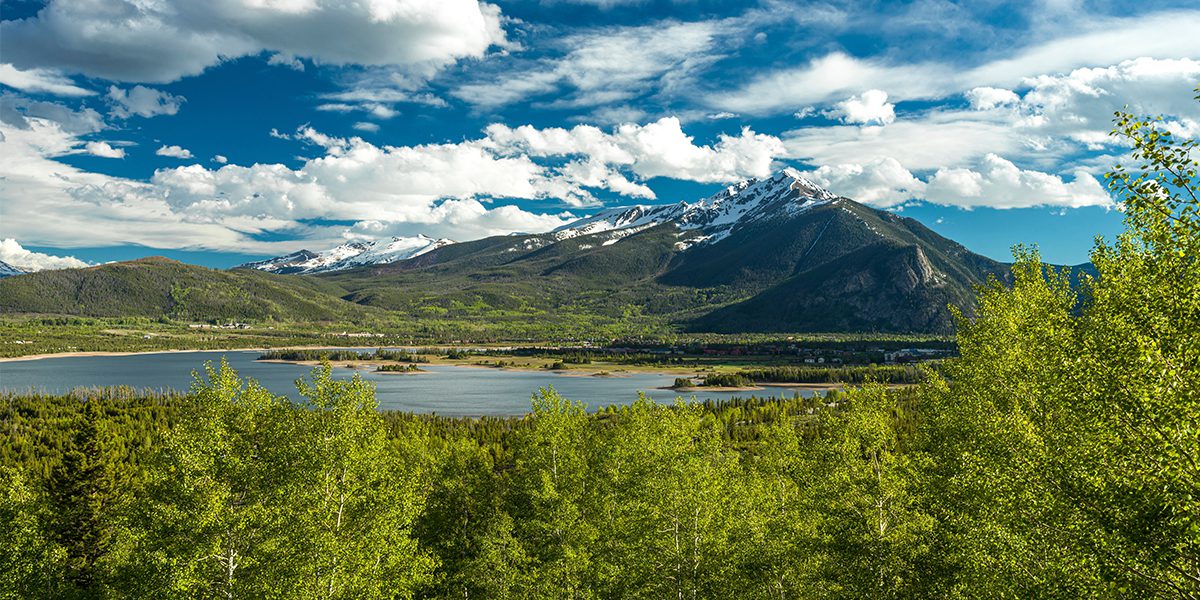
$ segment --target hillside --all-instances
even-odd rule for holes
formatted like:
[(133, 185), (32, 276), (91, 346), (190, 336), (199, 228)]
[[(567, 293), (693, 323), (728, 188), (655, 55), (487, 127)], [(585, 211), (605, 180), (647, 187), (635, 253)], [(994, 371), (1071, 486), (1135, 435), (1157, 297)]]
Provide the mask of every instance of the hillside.
[(533, 313), (589, 312), (617, 317), (632, 310), (656, 316), (689, 330), (723, 332), (837, 331), (946, 332), (951, 326), (948, 304), (971, 310), (972, 288), (991, 277), (1008, 278), (1007, 265), (973, 253), (915, 221), (868, 207), (824, 190), (787, 169), (768, 179), (745, 181), (700, 202), (607, 210), (547, 234), (502, 236), (435, 248), (415, 258), (323, 275), (349, 291), (349, 300), (404, 312), (435, 308), (465, 318), (496, 308)]
[(264, 320), (285, 321), (320, 321), (357, 319), (378, 312), (372, 309), (344, 301), (338, 297), (345, 291), (330, 283), (312, 278), (279, 276), (251, 271), (223, 271), (188, 265), (157, 256), (137, 260), (81, 269), (46, 271), (0, 279), (0, 313), (41, 313), (106, 317), (115, 316), (167, 317), (196, 321)]
[(946, 333), (952, 326), (948, 304), (972, 312), (973, 288), (991, 277), (1008, 278), (1007, 266), (976, 254), (910, 219), (866, 206), (824, 190), (788, 168), (767, 179), (744, 181), (698, 202), (609, 209), (545, 234), (497, 236), (458, 244), (422, 236), (346, 244), (325, 252), (303, 251), (222, 272), (155, 258), (91, 268), (22, 275), (0, 281), (0, 311), (75, 314), (93, 316), (167, 316), (179, 319), (337, 320), (390, 313), (417, 328), (449, 320), (496, 333), (517, 322), (527, 331), (566, 327), (585, 332), (596, 322), (639, 324), (702, 332), (837, 332)]

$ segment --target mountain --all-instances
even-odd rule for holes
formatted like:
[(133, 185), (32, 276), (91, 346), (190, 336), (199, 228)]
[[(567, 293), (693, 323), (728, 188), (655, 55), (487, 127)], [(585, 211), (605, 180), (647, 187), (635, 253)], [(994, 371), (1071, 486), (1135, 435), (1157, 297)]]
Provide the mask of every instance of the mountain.
[(2, 261), (0, 261), (0, 278), (4, 278), (19, 275), (25, 274), (26, 272), (20, 269)]
[(976, 287), (991, 278), (1007, 281), (1009, 266), (979, 255), (909, 219), (840, 197), (787, 168), (768, 178), (745, 180), (701, 201), (605, 210), (547, 233), (505, 235), (458, 243), (421, 236), (346, 244), (322, 254), (304, 251), (222, 272), (156, 259), (0, 280), (0, 311), (211, 318), (231, 314), (270, 319), (332, 319), (382, 315), (430, 334), (536, 338), (596, 335), (597, 331), (619, 331), (623, 335), (670, 329), (703, 332), (845, 332), (946, 333), (952, 326), (949, 304), (973, 313)]
[(427, 310), (433, 305), (464, 316), (502, 309), (547, 314), (575, 313), (598, 314), (616, 318), (632, 309), (696, 331), (734, 332), (829, 331), (946, 332), (952, 325), (948, 304), (972, 311), (974, 287), (991, 277), (1008, 278), (1008, 266), (973, 253), (911, 219), (865, 206), (825, 190), (788, 168), (768, 178), (744, 181), (699, 202), (609, 209), (545, 234), (500, 236), (444, 246), (407, 260), (324, 275), (348, 290), (353, 301), (399, 311)]
[[(651, 207), (639, 205), (634, 207), (609, 209), (558, 228), (552, 234), (557, 240), (605, 232), (619, 232), (623, 237), (662, 223), (672, 222), (682, 231), (698, 231), (687, 243), (681, 242), (681, 251), (694, 243), (709, 244), (722, 240), (731, 235), (734, 229), (774, 218), (786, 218), (835, 201), (838, 197), (801, 176), (796, 170), (787, 168), (770, 178), (761, 180), (751, 179), (729, 187), (709, 198), (693, 203), (681, 202), (677, 204)], [(615, 237), (606, 243), (615, 243)]]
[(411, 258), (453, 243), (453, 240), (428, 238), (422, 234), (415, 237), (395, 237), (367, 242), (357, 241), (344, 244), (320, 253), (303, 250), (287, 255), (241, 265), (234, 268), (259, 270), (280, 274), (308, 274), (337, 271), (368, 265), (385, 264)]
[(287, 321), (347, 321), (378, 314), (377, 310), (347, 302), (340, 298), (346, 291), (328, 282), (312, 278), (283, 276), (251, 271), (223, 271), (188, 265), (160, 257), (142, 259), (87, 268), (44, 271), (0, 280), (0, 313), (37, 313), (113, 317), (117, 316), (166, 317), (197, 321), (264, 320)]

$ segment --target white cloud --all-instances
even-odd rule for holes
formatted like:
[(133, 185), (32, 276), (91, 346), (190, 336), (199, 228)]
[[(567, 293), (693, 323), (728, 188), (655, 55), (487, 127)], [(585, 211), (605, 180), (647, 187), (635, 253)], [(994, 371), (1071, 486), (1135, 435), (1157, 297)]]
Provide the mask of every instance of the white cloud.
[[(306, 127), (278, 136), (310, 144), (319, 152), (296, 169), (280, 164), (189, 166), (159, 169), (147, 183), (86, 172), (51, 159), (75, 151), (84, 144), (54, 121), (28, 118), (27, 129), (3, 126), (6, 143), (0, 145), (0, 196), (28, 200), (3, 203), (5, 230), (21, 240), (59, 247), (134, 243), (154, 247), (231, 249), (268, 253), (333, 242), (348, 234), (365, 234), (367, 230), (440, 236), (463, 240), (518, 231), (545, 231), (563, 224), (569, 215), (513, 205), (514, 201), (559, 201), (578, 206), (595, 204), (591, 190), (604, 189), (629, 198), (654, 198), (642, 180), (661, 176), (705, 182), (728, 181), (770, 173), (772, 158), (784, 149), (778, 139), (745, 130), (738, 135), (721, 135), (712, 144), (700, 144), (684, 133), (678, 119), (668, 118), (642, 125), (627, 124), (606, 131), (587, 125), (570, 129), (491, 126), (482, 138), (454, 143), (407, 146), (378, 146), (358, 138), (340, 139)], [(310, 225), (323, 220), (359, 223), (349, 233), (345, 226)], [(263, 242), (253, 238), (269, 233), (288, 242)], [(162, 147), (169, 154), (181, 154), (183, 148)]]
[(77, 110), (56, 102), (35, 101), (22, 96), (11, 94), (0, 94), (0, 122), (19, 129), (30, 129), (34, 120), (50, 121), (59, 125), (66, 133), (79, 135), (98, 132), (105, 128), (103, 117), (90, 107)]
[(715, 51), (719, 41), (728, 40), (737, 27), (730, 21), (667, 22), (632, 27), (606, 28), (566, 36), (557, 43), (565, 52), (560, 56), (538, 60), (526, 65), (518, 64), (500, 77), (491, 74), (479, 81), (465, 84), (451, 91), (452, 95), (477, 107), (494, 108), (556, 92), (553, 100), (545, 105), (554, 108), (589, 107), (619, 103), (654, 92), (668, 92), (685, 84), (695, 73), (715, 60)]
[(1063, 208), (1076, 208), (1089, 206), (1112, 207), (1114, 203), (1094, 176), (1080, 169), (1072, 173), (1070, 181), (1053, 174), (1019, 168), (1010, 161), (991, 153), (972, 168), (940, 169), (923, 182), (894, 159), (881, 159), (865, 164), (843, 164), (821, 167), (805, 174), (813, 181), (837, 193), (880, 208), (896, 208), (910, 201), (922, 201), (968, 209), (982, 207), (1003, 209), (1047, 206)]
[(895, 120), (894, 104), (887, 102), (888, 94), (882, 90), (872, 89), (864, 92), (859, 96), (853, 96), (843, 101), (836, 103), (832, 109), (826, 111), (826, 115), (839, 119), (844, 123), (868, 125), (887, 125)]
[(72, 256), (60, 257), (31, 251), (24, 248), (14, 239), (7, 238), (0, 241), (0, 260), (25, 272), (36, 272), (46, 270), (50, 270), (87, 267), (89, 264)]
[(219, 164), (228, 164), (228, 158), (223, 155), (218, 154), (213, 156), (212, 161)]
[(932, 93), (929, 86), (948, 79), (948, 67), (933, 63), (892, 64), (877, 60), (860, 59), (841, 52), (835, 52), (811, 61), (803, 67), (781, 70), (752, 78), (748, 84), (731, 92), (722, 91), (711, 95), (706, 101), (714, 108), (736, 112), (754, 114), (767, 114), (800, 106), (824, 103), (872, 89), (884, 89), (902, 99), (918, 98), (944, 92), (944, 88), (939, 87)]
[(155, 153), (155, 155), (187, 160), (193, 158), (192, 152), (177, 145), (162, 145)]
[(378, 147), (358, 138), (346, 139), (334, 138), (303, 128), (296, 137), (323, 147), (324, 155), (310, 160), (296, 171), (282, 165), (225, 166), (211, 171), (198, 164), (155, 172), (151, 184), (162, 194), (172, 211), (193, 222), (272, 218), (287, 222), (312, 219), (328, 219), (377, 222), (388, 231), (420, 232), (459, 239), (470, 239), (517, 230), (545, 230), (563, 223), (560, 217), (533, 213), (514, 207), (488, 208), (485, 203), (489, 198), (535, 199), (549, 196), (560, 187), (543, 169), (525, 157), (496, 157), (476, 142), (405, 147)]
[(861, 164), (892, 157), (911, 170), (930, 170), (947, 166), (963, 166), (972, 164), (990, 152), (1008, 155), (1024, 153), (1027, 149), (1021, 137), (1014, 134), (1009, 117), (968, 111), (936, 110), (919, 117), (902, 118), (885, 127), (863, 127), (848, 125), (807, 127), (782, 133), (782, 139), (787, 148), (786, 157), (817, 165)]
[(1083, 67), (1110, 65), (1138, 58), (1173, 59), (1184, 57), (1200, 57), (1200, 37), (1194, 34), (1200, 26), (1200, 10), (1177, 10), (1139, 16), (1135, 18), (1124, 17), (1084, 20), (1076, 29), (1077, 33), (1063, 36), (1023, 48), (1011, 56), (985, 63), (962, 74), (963, 87), (979, 85), (1012, 86), (1034, 73), (1059, 73)]
[(926, 185), (894, 159), (889, 157), (875, 160), (865, 164), (853, 164), (849, 163), (823, 166), (805, 175), (814, 182), (836, 193), (870, 205), (882, 208), (894, 207), (923, 196)]
[(285, 227), (286, 223), (277, 220), (258, 223), (247, 221), (229, 224), (186, 221), (171, 210), (157, 190), (145, 183), (84, 171), (52, 159), (76, 151), (83, 143), (56, 121), (40, 118), (27, 119), (23, 128), (4, 123), (0, 128), (4, 141), (0, 146), (0, 206), (0, 220), (7, 234), (31, 244), (59, 247), (101, 246), (135, 244), (158, 248), (206, 248), (270, 253), (297, 249), (286, 244), (258, 242), (247, 237), (247, 232), (262, 231), (268, 226)]
[(1192, 90), (1200, 76), (1200, 61), (1185, 59), (1173, 60), (1137, 59), (1106, 67), (1078, 69), (1067, 74), (1028, 77), (1022, 85), (1028, 89), (1023, 95), (1001, 88), (974, 88), (963, 94), (974, 107), (968, 110), (937, 108), (903, 116), (886, 127), (808, 127), (786, 132), (781, 136), (788, 149), (788, 157), (819, 165), (860, 164), (892, 156), (908, 169), (923, 170), (972, 166), (989, 154), (1018, 158), (1023, 165), (1058, 170), (1078, 159), (1080, 153), (1113, 148), (1116, 141), (1108, 135), (1113, 112), (1128, 104), (1135, 113), (1166, 115), (1165, 127), (1185, 133), (1200, 120), (1200, 107), (1192, 98)]
[(35, 68), (24, 70), (20, 70), (7, 63), (0, 63), (0, 84), (24, 91), (36, 93), (47, 93), (62, 96), (69, 96), (76, 97), (93, 95), (95, 92), (77, 86), (68, 78), (53, 70)]
[(49, 68), (117, 81), (168, 82), (198, 73), (227, 59), (262, 53), (308, 59), (321, 64), (399, 65), (428, 73), (462, 58), (482, 56), (489, 46), (505, 43), (499, 7), (473, 0), (443, 0), (420, 2), (341, 2), (330, 0), (295, 2), (257, 1), (252, 2), (167, 0), (134, 3), (117, 0), (52, 0), (33, 18), (0, 22), (0, 53), (18, 69)]
[(1169, 11), (1132, 19), (1094, 19), (1077, 23), (1071, 34), (1028, 45), (1005, 57), (1000, 57), (969, 67), (940, 62), (899, 63), (881, 59), (858, 58), (838, 51), (815, 59), (803, 66), (778, 70), (754, 77), (743, 87), (730, 91), (722, 90), (710, 93), (706, 101), (711, 108), (751, 114), (766, 114), (789, 110), (798, 105), (826, 103), (872, 89), (883, 89), (899, 100), (943, 98), (969, 89), (988, 86), (1013, 87), (1037, 73), (1059, 73), (1082, 67), (1110, 65), (1138, 58), (1171, 59), (1200, 56), (1200, 37), (1193, 33), (1200, 25), (1200, 11)]
[(126, 90), (114, 86), (110, 86), (106, 96), (113, 106), (111, 114), (118, 118), (125, 119), (134, 115), (147, 118), (159, 115), (173, 115), (177, 113), (181, 105), (185, 100), (182, 96), (178, 96), (143, 86), (138, 85)]
[(123, 148), (115, 148), (106, 142), (100, 141), (90, 141), (85, 144), (85, 150), (88, 154), (100, 157), (120, 159), (125, 157), (125, 152)]
[(352, 125), (355, 130), (370, 132), (375, 132), (379, 131), (380, 127), (378, 124), (369, 122), (357, 122)]
[(507, 151), (519, 151), (535, 157), (580, 156), (596, 163), (626, 167), (641, 178), (665, 177), (701, 182), (727, 182), (770, 174), (773, 159), (784, 152), (783, 143), (777, 138), (745, 129), (737, 136), (721, 134), (715, 144), (704, 146), (695, 144), (692, 137), (683, 132), (679, 118), (667, 117), (645, 125), (625, 124), (616, 127), (611, 134), (589, 125), (580, 125), (571, 129), (553, 128), (538, 129), (531, 126), (510, 127), (498, 124), (487, 127), (488, 141)]
[(736, 114), (726, 111), (707, 114), (706, 118), (710, 120), (719, 120), (733, 118), (737, 116)]
[(268, 59), (268, 64), (276, 66), (283, 66), (296, 71), (305, 71), (304, 63), (293, 55), (281, 53), (273, 53)]
[(1010, 106), (1020, 102), (1020, 97), (1012, 90), (983, 86), (972, 89), (966, 92), (965, 96), (968, 101), (971, 108), (977, 110), (990, 110), (1004, 106)]
[(995, 208), (1023, 208), (1039, 206), (1052, 206), (1076, 208), (1088, 206), (1112, 207), (1113, 202), (1100, 183), (1090, 174), (1081, 170), (1074, 173), (1072, 181), (1068, 182), (1058, 176), (1019, 168), (1011, 162), (995, 155), (987, 155), (980, 171), (964, 169), (940, 169), (929, 179), (924, 198), (938, 204), (968, 208), (984, 206)]

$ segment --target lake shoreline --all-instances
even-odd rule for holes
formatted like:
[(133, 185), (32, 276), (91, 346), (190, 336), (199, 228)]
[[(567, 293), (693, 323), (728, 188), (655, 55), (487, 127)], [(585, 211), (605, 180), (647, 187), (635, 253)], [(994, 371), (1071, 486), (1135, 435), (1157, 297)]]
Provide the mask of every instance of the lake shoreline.
[(757, 391), (762, 391), (768, 388), (784, 388), (811, 391), (826, 391), (842, 389), (851, 385), (844, 383), (762, 383), (749, 386), (687, 386), (683, 387), (667, 386), (658, 389), (687, 393), (708, 392)]

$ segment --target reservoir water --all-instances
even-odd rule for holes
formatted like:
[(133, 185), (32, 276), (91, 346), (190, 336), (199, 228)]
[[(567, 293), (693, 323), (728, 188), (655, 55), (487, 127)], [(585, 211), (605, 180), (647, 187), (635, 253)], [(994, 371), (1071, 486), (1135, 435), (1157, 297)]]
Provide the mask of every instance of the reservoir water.
[[(530, 411), (530, 397), (543, 387), (553, 387), (561, 396), (585, 403), (593, 411), (607, 405), (632, 403), (640, 390), (657, 402), (673, 402), (678, 394), (688, 398), (721, 400), (734, 397), (812, 395), (813, 391), (772, 388), (761, 391), (682, 393), (660, 389), (673, 383), (674, 376), (654, 373), (629, 373), (607, 378), (548, 372), (440, 365), (427, 365), (423, 374), (389, 374), (370, 371), (334, 368), (335, 377), (349, 378), (356, 372), (376, 386), (377, 398), (382, 409), (455, 416), (520, 415)], [(34, 390), (60, 394), (79, 387), (128, 386), (138, 388), (187, 390), (192, 383), (192, 371), (201, 370), (206, 361), (218, 362), (222, 355), (243, 378), (252, 378), (274, 393), (296, 398), (295, 380), (310, 373), (309, 366), (255, 361), (258, 351), (226, 351), (218, 352), (177, 352), (113, 356), (73, 356), (0, 362), (0, 390), (19, 393)]]

